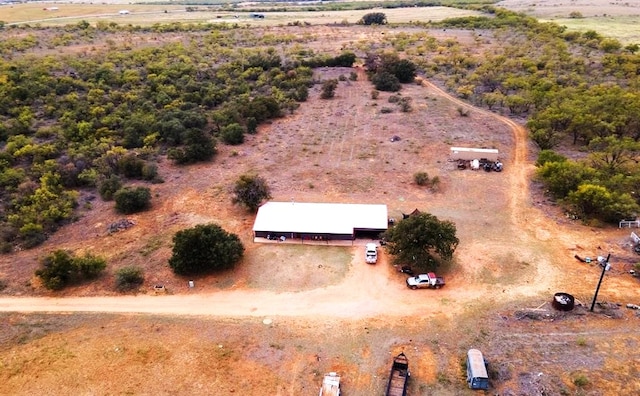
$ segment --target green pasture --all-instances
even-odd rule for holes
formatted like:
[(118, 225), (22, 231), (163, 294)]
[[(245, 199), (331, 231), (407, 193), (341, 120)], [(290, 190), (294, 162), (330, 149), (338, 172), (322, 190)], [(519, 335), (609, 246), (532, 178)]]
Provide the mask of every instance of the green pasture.
[(617, 16), (597, 16), (581, 18), (558, 18), (546, 20), (541, 19), (541, 21), (550, 22), (565, 26), (570, 30), (583, 32), (591, 30), (599, 33), (603, 36), (614, 38), (618, 40), (623, 44), (640, 43), (640, 15), (623, 16), (619, 15)]

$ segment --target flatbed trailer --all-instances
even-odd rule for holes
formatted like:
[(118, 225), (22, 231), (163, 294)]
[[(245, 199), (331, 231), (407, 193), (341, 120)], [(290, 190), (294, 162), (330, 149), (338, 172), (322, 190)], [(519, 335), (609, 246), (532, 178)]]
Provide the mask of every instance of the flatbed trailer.
[(392, 364), (389, 380), (386, 393), (386, 396), (406, 396), (408, 381), (410, 374), (408, 364), (408, 359), (404, 353), (401, 353), (395, 357)]
[(320, 390), (319, 396), (340, 396), (340, 376), (335, 372), (330, 372), (324, 376), (322, 386)]

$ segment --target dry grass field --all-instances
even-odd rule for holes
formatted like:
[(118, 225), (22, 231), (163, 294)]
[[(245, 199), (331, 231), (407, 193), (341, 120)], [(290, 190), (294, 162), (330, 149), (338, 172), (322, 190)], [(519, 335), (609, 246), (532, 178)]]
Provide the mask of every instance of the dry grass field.
[[(575, 0), (571, 1), (565, 0), (502, 0), (495, 5), (536, 17), (542, 21), (548, 21), (566, 26), (571, 30), (586, 31), (591, 30), (599, 32), (605, 36), (616, 38), (624, 44), (640, 43), (640, 30), (637, 26), (640, 22), (640, 3), (631, 1), (589, 0)], [(571, 13), (579, 13), (582, 18), (570, 18)]]
[[(363, 69), (317, 69), (318, 80), (358, 73), (357, 81), (341, 81), (332, 100), (320, 100), (320, 86), (312, 88), (309, 99), (293, 114), (263, 126), (240, 147), (221, 146), (213, 162), (180, 168), (164, 160), (159, 171), (166, 182), (152, 186), (153, 209), (131, 217), (135, 227), (109, 235), (107, 226), (120, 218), (109, 203), (97, 201), (78, 221), (60, 230), (39, 248), (0, 257), (0, 278), (9, 280), (0, 302), (0, 394), (22, 395), (115, 394), (156, 395), (316, 395), (324, 372), (337, 370), (343, 377), (343, 395), (383, 396), (392, 356), (403, 350), (409, 358), (412, 374), (408, 395), (468, 395), (461, 363), (468, 347), (481, 348), (490, 364), (492, 395), (631, 395), (640, 393), (638, 315), (623, 304), (640, 302), (637, 280), (627, 273), (637, 258), (628, 245), (629, 230), (591, 228), (571, 220), (547, 201), (531, 178), (536, 152), (520, 122), (467, 106), (429, 83), (404, 85), (401, 96), (411, 98), (412, 112), (401, 112), (384, 93), (374, 100)], [(441, 269), (448, 285), (440, 290), (409, 290), (385, 253), (374, 267), (363, 263), (360, 240), (352, 247), (254, 243), (251, 232), (254, 216), (231, 204), (230, 189), (238, 175), (252, 170), (265, 177), (279, 201), (385, 203), (393, 218), (417, 208), (455, 222), (461, 242), (451, 267)], [(195, 279), (195, 289), (187, 288), (188, 279), (174, 276), (167, 266), (174, 232), (204, 222), (214, 222), (239, 235), (248, 250), (237, 270)], [(107, 256), (110, 268), (100, 280), (55, 293), (44, 290), (32, 276), (41, 255), (57, 247)], [(458, 170), (447, 158), (450, 145), (499, 148), (506, 169), (501, 174)], [(313, 48), (337, 51), (346, 43), (394, 34), (393, 28), (317, 26)], [(121, 296), (113, 290), (115, 269), (133, 264), (145, 267), (145, 283), (136, 294)], [(573, 255), (594, 256), (611, 252), (613, 269), (607, 273), (598, 299), (623, 305), (597, 305), (594, 313), (587, 312), (601, 269), (576, 261)], [(567, 315), (548, 307), (554, 292), (571, 292), (582, 305)], [(419, 170), (442, 179), (438, 192), (415, 186), (412, 176)], [(472, 35), (440, 30), (429, 33), (472, 43)], [(155, 295), (152, 289), (158, 282), (167, 286), (167, 295)], [(278, 33), (301, 34), (298, 27), (280, 27)]]
[[(252, 18), (249, 12), (240, 7), (232, 12), (213, 7), (193, 6), (199, 11), (187, 12), (185, 6), (149, 4), (117, 4), (109, 2), (95, 4), (81, 3), (38, 2), (1, 6), (2, 20), (8, 24), (39, 24), (43, 26), (57, 26), (76, 23), (85, 20), (93, 24), (99, 21), (145, 26), (160, 23), (178, 22), (189, 23), (226, 23), (253, 26), (270, 26), (285, 25), (296, 22), (318, 25), (347, 23), (354, 24), (371, 10), (336, 11), (326, 11), (310, 12), (306, 11), (272, 12), (264, 12), (265, 19)], [(438, 21), (448, 18), (481, 14), (477, 12), (446, 7), (429, 7), (425, 8), (401, 8), (384, 10), (390, 23), (398, 23)], [(129, 14), (120, 14), (125, 9)], [(58, 9), (51, 10), (52, 6)]]

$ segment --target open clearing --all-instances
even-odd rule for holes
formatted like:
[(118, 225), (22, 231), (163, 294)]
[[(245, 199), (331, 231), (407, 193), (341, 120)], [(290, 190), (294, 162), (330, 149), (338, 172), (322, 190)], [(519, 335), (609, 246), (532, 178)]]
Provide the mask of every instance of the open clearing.
[[(596, 314), (579, 307), (570, 315), (542, 314), (537, 321), (521, 315), (522, 308), (547, 308), (554, 292), (565, 291), (589, 306), (600, 271), (597, 266), (580, 263), (572, 257), (612, 254), (613, 269), (607, 273), (598, 300), (639, 304), (638, 281), (626, 273), (637, 260), (628, 245), (629, 230), (589, 228), (565, 218), (530, 181), (536, 152), (518, 122), (467, 106), (429, 83), (406, 85), (400, 94), (412, 98), (412, 113), (401, 113), (384, 93), (375, 101), (362, 69), (319, 69), (318, 78), (334, 78), (357, 71), (358, 81), (340, 81), (334, 100), (319, 100), (320, 86), (312, 88), (309, 99), (294, 114), (264, 126), (241, 147), (220, 146), (218, 155), (212, 163), (180, 168), (163, 161), (160, 171), (167, 183), (152, 186), (154, 209), (131, 217), (137, 225), (109, 236), (107, 226), (120, 218), (109, 203), (97, 202), (79, 221), (62, 229), (39, 248), (0, 257), (0, 276), (9, 280), (0, 308), (0, 394), (117, 394), (316, 395), (324, 372), (337, 370), (342, 376), (345, 395), (383, 395), (392, 355), (405, 350), (412, 370), (409, 395), (476, 395), (465, 387), (461, 362), (468, 347), (480, 348), (490, 362), (494, 395), (628, 395), (640, 393), (638, 316), (632, 310), (596, 307)], [(448, 283), (445, 289), (409, 291), (384, 254), (375, 266), (365, 265), (360, 246), (342, 248), (280, 244), (254, 244), (251, 235), (253, 216), (231, 205), (229, 190), (238, 175), (251, 170), (260, 173), (272, 187), (275, 201), (386, 203), (393, 218), (417, 208), (455, 222), (461, 242), (451, 268), (442, 269)], [(196, 288), (188, 289), (187, 279), (173, 276), (167, 266), (174, 232), (210, 220), (239, 235), (247, 248), (246, 257), (235, 271), (195, 279)], [(57, 247), (107, 256), (110, 268), (99, 281), (71, 288), (56, 294), (43, 290), (32, 277), (38, 258)], [(451, 145), (499, 148), (506, 168), (502, 173), (459, 171), (447, 158)], [(319, 39), (308, 45), (337, 52), (345, 43), (369, 39), (389, 30), (331, 26), (313, 28)], [(144, 266), (146, 282), (136, 295), (118, 296), (113, 290), (113, 274), (118, 267), (133, 264)], [(418, 170), (441, 178), (441, 189), (434, 193), (411, 183)], [(169, 295), (154, 295), (153, 284), (166, 284)], [(460, 108), (469, 108), (469, 116), (460, 116)], [(456, 33), (433, 31), (434, 36)], [(395, 109), (383, 115), (381, 107)], [(397, 134), (401, 141), (388, 140)]]
[[(3, 12), (2, 20), (9, 24), (37, 23), (44, 26), (74, 24), (84, 19), (92, 24), (100, 21), (108, 23), (113, 22), (123, 25), (128, 24), (146, 26), (158, 23), (180, 22), (187, 23), (220, 23), (239, 24), (249, 26), (267, 26), (286, 25), (296, 22), (316, 25), (349, 23), (354, 24), (371, 10), (332, 11), (312, 11), (263, 12), (265, 19), (252, 18), (249, 12), (239, 8), (233, 11), (228, 11), (213, 7), (193, 6), (199, 11), (187, 11), (184, 6), (149, 4), (115, 4), (55, 3), (39, 2), (0, 7)], [(446, 7), (422, 7), (420, 8), (400, 8), (383, 10), (390, 23), (401, 23), (438, 21), (448, 18), (481, 14), (477, 12)], [(119, 14), (125, 10), (129, 13)]]
[[(534, 16), (542, 21), (547, 21), (566, 26), (571, 30), (585, 31), (592, 30), (600, 33), (604, 36), (615, 38), (624, 44), (640, 43), (640, 31), (638, 27), (640, 20), (640, 3), (631, 1), (589, 0), (558, 1), (554, 0), (503, 0), (496, 3), (497, 6)], [(571, 13), (579, 13), (580, 18), (570, 18)]]

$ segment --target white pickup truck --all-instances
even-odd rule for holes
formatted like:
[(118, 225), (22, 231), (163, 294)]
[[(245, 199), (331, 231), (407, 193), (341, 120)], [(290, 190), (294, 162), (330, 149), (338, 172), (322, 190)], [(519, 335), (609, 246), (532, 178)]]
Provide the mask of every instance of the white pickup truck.
[(367, 243), (365, 247), (365, 259), (366, 263), (371, 264), (375, 264), (377, 261), (377, 245), (374, 243)]

